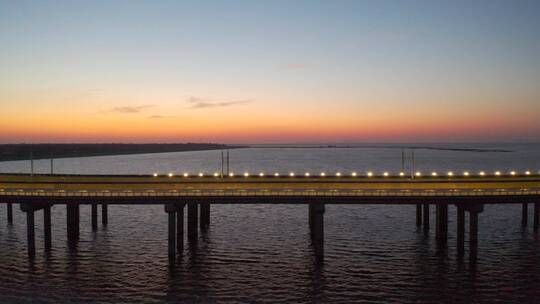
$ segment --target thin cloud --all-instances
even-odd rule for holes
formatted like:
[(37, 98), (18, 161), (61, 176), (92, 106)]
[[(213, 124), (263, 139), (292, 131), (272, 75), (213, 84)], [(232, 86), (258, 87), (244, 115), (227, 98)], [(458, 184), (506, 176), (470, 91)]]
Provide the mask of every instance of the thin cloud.
[(187, 102), (192, 103), (206, 102), (205, 101), (205, 99), (197, 97), (191, 96), (187, 99)]
[(146, 117), (148, 118), (146, 119), (157, 120), (162, 119), (173, 118), (177, 116), (161, 115), (150, 115)]
[(251, 103), (254, 101), (251, 99), (238, 100), (219, 102), (214, 102), (200, 98), (194, 97), (188, 97), (187, 102), (191, 104), (191, 108), (194, 109), (212, 108), (219, 107), (226, 107), (245, 104)]
[(143, 105), (139, 106), (126, 106), (116, 107), (109, 110), (108, 113), (115, 113), (130, 114), (139, 113), (149, 108), (152, 108), (156, 106), (154, 105)]

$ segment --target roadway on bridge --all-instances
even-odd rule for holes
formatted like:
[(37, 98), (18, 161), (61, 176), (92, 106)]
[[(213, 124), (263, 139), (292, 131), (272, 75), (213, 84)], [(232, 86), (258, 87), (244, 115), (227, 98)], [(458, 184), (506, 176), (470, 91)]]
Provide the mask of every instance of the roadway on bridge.
[(181, 176), (153, 176), (149, 175), (133, 176), (65, 175), (44, 175), (0, 174), (0, 197), (19, 197), (23, 196), (56, 197), (62, 196), (75, 197), (120, 197), (191, 196), (229, 197), (240, 196), (353, 196), (361, 197), (370, 196), (412, 197), (439, 196), (540, 196), (540, 176), (445, 177), (417, 177), (413, 179), (409, 177), (344, 177), (330, 176), (326, 177), (254, 176), (247, 177)]

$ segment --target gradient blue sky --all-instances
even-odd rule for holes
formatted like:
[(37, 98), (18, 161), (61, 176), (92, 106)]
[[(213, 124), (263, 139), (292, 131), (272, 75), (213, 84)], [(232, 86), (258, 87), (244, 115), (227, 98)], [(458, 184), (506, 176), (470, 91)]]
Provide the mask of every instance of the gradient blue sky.
[(383, 141), (539, 141), (540, 130), (540, 1), (180, 1), (0, 1), (0, 136), (1, 142), (42, 141), (197, 141), (246, 142)]

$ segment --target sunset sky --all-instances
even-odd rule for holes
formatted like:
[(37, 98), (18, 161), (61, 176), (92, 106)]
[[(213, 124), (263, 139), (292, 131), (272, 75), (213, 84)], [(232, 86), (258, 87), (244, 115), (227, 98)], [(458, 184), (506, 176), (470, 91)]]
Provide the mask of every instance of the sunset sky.
[(237, 143), (352, 142), (460, 142), (540, 141), (540, 1), (169, 1), (0, 1), (0, 143), (36, 142), (210, 142)]

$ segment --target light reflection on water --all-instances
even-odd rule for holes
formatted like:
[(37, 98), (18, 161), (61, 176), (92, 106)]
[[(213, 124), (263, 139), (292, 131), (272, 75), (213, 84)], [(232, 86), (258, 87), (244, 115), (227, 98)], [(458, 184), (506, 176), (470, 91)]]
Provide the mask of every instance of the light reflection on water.
[[(48, 256), (43, 253), (42, 222), (41, 212), (36, 212), (36, 258), (33, 264), (27, 260), (25, 220), (16, 205), (13, 226), (7, 225), (4, 205), (0, 207), (0, 302), (66, 302), (71, 301), (116, 303), (123, 302), (159, 302), (177, 300), (211, 302), (422, 302), (540, 302), (540, 241), (531, 229), (522, 230), (520, 226), (521, 206), (487, 206), (479, 219), (479, 260), (475, 267), (457, 259), (455, 251), (455, 209), (450, 207), (449, 245), (446, 253), (439, 252), (434, 243), (434, 225), (428, 236), (416, 228), (414, 206), (328, 205), (325, 216), (325, 265), (316, 266), (309, 242), (306, 205), (213, 205), (209, 232), (200, 235), (196, 245), (187, 243), (182, 258), (171, 268), (167, 258), (166, 216), (162, 206), (109, 206), (109, 226), (92, 233), (89, 206), (81, 206), (81, 236), (76, 248), (69, 248), (66, 240), (65, 206), (53, 206), (53, 250)], [(244, 149), (231, 151), (231, 165), (235, 172), (342, 171), (397, 171), (401, 165), (401, 151), (393, 149)], [(220, 171), (219, 151), (117, 156), (55, 160), (56, 172), (69, 173), (119, 174), (130, 173)], [(420, 150), (415, 153), (419, 170), (538, 170), (540, 166), (539, 145), (513, 145), (510, 153), (487, 153)], [(0, 172), (21, 172), (29, 169), (28, 162), (0, 162)], [(49, 172), (48, 161), (36, 161), (36, 172)]]

